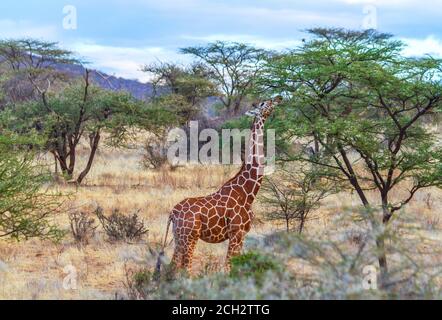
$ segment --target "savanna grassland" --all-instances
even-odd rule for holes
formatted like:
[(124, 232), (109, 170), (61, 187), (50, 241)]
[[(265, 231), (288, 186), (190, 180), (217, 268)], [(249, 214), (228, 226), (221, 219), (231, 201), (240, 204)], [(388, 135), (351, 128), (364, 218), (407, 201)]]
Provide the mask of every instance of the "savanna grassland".
[[(289, 51), (272, 52), (245, 44), (219, 41), (200, 46), (181, 48), (179, 53), (191, 56), (194, 62), (186, 66), (166, 61), (145, 65), (142, 70), (151, 77), (154, 91), (142, 101), (128, 91), (113, 90), (99, 85), (100, 72), (84, 68), (81, 77), (60, 70), (60, 65), (78, 65), (82, 63), (74, 53), (51, 42), (30, 39), (0, 40), (0, 131), (0, 299), (377, 299), (442, 299), (442, 152), (440, 124), (442, 109), (442, 60), (427, 56), (411, 58), (403, 54), (406, 44), (390, 35), (373, 30), (356, 31), (336, 28), (312, 28), (300, 46)], [(264, 183), (253, 205), (254, 224), (245, 241), (244, 253), (231, 258), (229, 272), (224, 268), (227, 243), (216, 245), (198, 242), (191, 274), (168, 268), (174, 245), (167, 245), (164, 259), (159, 259), (170, 210), (185, 197), (204, 196), (215, 191), (240, 168), (233, 166), (169, 164), (171, 147), (168, 133), (174, 128), (181, 129), (180, 138), (190, 133), (189, 143), (198, 142), (196, 150), (209, 153), (201, 146), (203, 131), (210, 128), (215, 135), (226, 129), (249, 129), (253, 118), (258, 127), (265, 122), (266, 139), (271, 137), (269, 129), (274, 130), (276, 170)], [(191, 121), (199, 121), (199, 139), (192, 141)]]
[[(65, 183), (54, 184), (49, 187), (52, 191), (59, 191), (70, 196), (55, 216), (56, 223), (67, 232), (61, 243), (35, 239), (18, 243), (12, 240), (1, 240), (0, 245), (0, 299), (110, 299), (126, 297), (127, 273), (146, 267), (153, 268), (157, 258), (148, 248), (158, 249), (164, 236), (169, 210), (182, 199), (191, 196), (204, 195), (214, 191), (238, 169), (233, 166), (191, 166), (174, 169), (146, 170), (141, 165), (141, 151), (136, 149), (101, 148), (91, 173), (79, 188)], [(107, 214), (116, 208), (127, 215), (138, 210), (150, 231), (137, 243), (109, 242), (100, 225), (89, 244), (80, 246), (74, 240), (70, 231), (68, 213), (74, 211), (84, 211), (91, 215), (97, 205), (101, 206)], [(418, 194), (407, 209), (407, 214), (421, 230), (419, 235), (426, 239), (417, 242), (424, 256), (431, 257), (433, 263), (442, 262), (442, 255), (433, 255), (442, 238), (440, 215), (442, 208), (442, 191), (430, 189)], [(355, 246), (349, 225), (338, 220), (340, 213), (355, 210), (360, 205), (356, 196), (349, 193), (343, 193), (326, 199), (318, 210), (314, 211), (306, 225), (304, 235), (311, 238), (331, 230), (341, 235), (348, 247)], [(200, 241), (197, 246), (192, 276), (196, 277), (222, 271), (227, 243), (213, 245)], [(261, 204), (259, 200), (253, 205), (257, 218), (246, 242), (246, 250), (252, 241), (285, 229), (283, 224), (265, 220), (266, 207)], [(63, 286), (63, 281), (67, 274), (66, 266), (74, 266), (77, 273), (77, 288), (66, 290)], [(295, 260), (290, 263), (293, 269), (286, 271), (302, 274), (309, 273), (310, 269)], [(173, 245), (168, 245), (166, 252), (168, 259), (172, 256)], [(417, 239), (418, 234), (408, 235)]]

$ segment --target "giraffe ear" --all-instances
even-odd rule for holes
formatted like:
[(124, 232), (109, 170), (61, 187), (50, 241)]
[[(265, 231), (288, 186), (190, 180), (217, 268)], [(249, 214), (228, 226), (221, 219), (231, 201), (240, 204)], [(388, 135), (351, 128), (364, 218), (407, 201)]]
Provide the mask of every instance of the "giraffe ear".
[(279, 95), (280, 96), (276, 96), (273, 100), (274, 104), (278, 104), (282, 102), (283, 101), (283, 97)]
[(245, 113), (246, 116), (255, 117), (256, 115), (256, 110), (250, 110)]

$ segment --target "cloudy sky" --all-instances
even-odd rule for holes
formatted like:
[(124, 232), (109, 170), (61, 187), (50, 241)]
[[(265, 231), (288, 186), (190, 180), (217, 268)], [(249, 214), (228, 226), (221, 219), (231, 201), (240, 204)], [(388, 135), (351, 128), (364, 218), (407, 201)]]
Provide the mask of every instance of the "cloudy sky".
[(60, 42), (62, 46), (70, 49), (90, 62), (90, 66), (118, 76), (145, 81), (149, 78), (139, 70), (142, 65), (157, 60), (171, 60), (186, 64), (187, 58), (177, 53), (178, 48), (220, 40), (245, 42), (261, 47), (281, 50), (295, 46), (303, 36), (302, 31), (307, 28), (321, 26), (343, 27), (353, 29), (374, 27), (383, 32), (392, 33), (410, 45), (404, 52), (408, 55), (430, 54), (442, 58), (442, 1), (416, 0), (313, 0), (309, 1), (287, 0), (94, 0), (71, 0), (67, 2), (58, 0), (21, 1), (0, 1), (0, 38), (30, 37)]

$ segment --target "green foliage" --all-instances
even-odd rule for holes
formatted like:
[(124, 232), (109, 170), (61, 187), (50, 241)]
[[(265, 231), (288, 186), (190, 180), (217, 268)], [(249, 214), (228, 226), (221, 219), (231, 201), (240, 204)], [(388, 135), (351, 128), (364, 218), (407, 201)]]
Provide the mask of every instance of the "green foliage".
[(90, 146), (90, 150), (88, 162), (75, 181), (80, 184), (90, 170), (103, 133), (106, 133), (106, 143), (113, 146), (120, 146), (125, 144), (132, 133), (131, 128), (143, 126), (149, 127), (152, 122), (157, 123), (165, 119), (159, 118), (146, 120), (146, 115), (152, 115), (153, 111), (145, 112), (147, 108), (143, 103), (135, 101), (128, 93), (106, 91), (89, 83), (89, 72), (87, 70), (84, 81), (76, 81), (59, 92), (51, 94), (45, 94), (42, 99), (12, 105), (0, 114), (0, 124), (4, 130), (14, 132), (18, 135), (29, 136), (38, 136), (40, 140), (44, 142), (42, 146), (44, 151), (49, 151), (55, 156), (66, 179), (71, 181), (76, 167), (76, 155), (77, 147), (81, 139), (88, 139)]
[(241, 106), (242, 101), (249, 95), (253, 93), (253, 88), (256, 80), (261, 70), (262, 64), (268, 53), (263, 50), (241, 43), (233, 43), (219, 41), (200, 47), (190, 47), (181, 49), (182, 53), (191, 55), (199, 59), (205, 69), (209, 70), (209, 75), (223, 95), (221, 100), (225, 108), (238, 111)]
[[(440, 112), (442, 104), (441, 96), (442, 88), (440, 81), (442, 62), (433, 58), (409, 59), (401, 56), (402, 43), (390, 39), (390, 36), (372, 31), (356, 32), (337, 29), (310, 29), (313, 39), (297, 50), (270, 60), (267, 66), (267, 76), (261, 79), (261, 84), (287, 96), (286, 102), (274, 124), (278, 129), (280, 141), (286, 148), (285, 159), (314, 163), (323, 169), (322, 175), (336, 182), (343, 188), (351, 188), (358, 192), (364, 205), (370, 205), (363, 191), (375, 189), (379, 191), (387, 220), (392, 214), (409, 202), (409, 197), (395, 200), (388, 198), (390, 191), (403, 182), (413, 182), (410, 192), (410, 200), (416, 191), (422, 188), (441, 185), (440, 166), (442, 150), (436, 143), (436, 138), (422, 126), (422, 118), (432, 113)], [(295, 139), (307, 149), (314, 142), (319, 147), (313, 158), (303, 153), (290, 154), (289, 146)]]
[[(441, 274), (442, 270), (438, 258), (441, 253), (437, 239), (422, 231), (418, 220), (398, 216), (394, 227), (391, 223), (383, 232), (387, 244), (387, 251), (396, 256), (391, 262), (390, 281), (382, 288), (379, 279), (379, 270), (375, 265), (378, 251), (374, 239), (377, 235), (371, 228), (369, 221), (376, 217), (376, 212), (368, 212), (364, 209), (345, 212), (333, 221), (333, 228), (328, 228), (302, 235), (284, 232), (270, 233), (259, 241), (249, 242), (248, 254), (234, 258), (242, 273), (237, 276), (230, 276), (217, 271), (197, 277), (177, 276), (158, 281), (148, 269), (144, 269), (136, 278), (142, 289), (141, 294), (133, 294), (128, 290), (129, 298), (146, 299), (225, 299), (229, 300), (268, 299), (274, 300), (349, 299), (438, 299), (442, 298)], [(259, 282), (255, 278), (255, 270), (262, 270)], [(421, 250), (429, 245), (432, 250)], [(169, 272), (165, 270), (164, 276)]]
[(172, 283), (180, 276), (185, 276), (177, 273), (173, 265), (165, 265), (163, 270), (160, 272), (155, 271), (153, 272), (147, 268), (142, 269), (134, 272), (132, 271), (126, 270), (126, 282), (125, 284), (127, 289), (128, 295), (130, 299), (151, 299), (152, 297), (157, 295), (166, 287)]
[(151, 101), (152, 111), (156, 113), (155, 115), (159, 116), (164, 118), (155, 120), (158, 125), (162, 128), (166, 127), (169, 128), (180, 125), (184, 124), (188, 121), (195, 118), (199, 111), (198, 106), (194, 105), (188, 103), (187, 99), (183, 96), (178, 94), (169, 94), (158, 97)]
[(34, 164), (32, 154), (28, 154), (18, 153), (13, 150), (15, 146), (8, 142), (6, 136), (0, 136), (0, 237), (10, 237), (17, 240), (37, 237), (57, 240), (61, 239), (64, 233), (51, 223), (50, 218), (60, 206), (61, 196), (44, 190), (45, 185), (49, 182), (49, 175), (45, 173), (44, 168), (38, 166)]
[(196, 116), (205, 98), (218, 94), (214, 84), (209, 77), (209, 71), (201, 64), (194, 64), (188, 67), (184, 67), (171, 63), (157, 63), (144, 66), (143, 71), (150, 73), (154, 76), (153, 83), (155, 92), (161, 94), (155, 96), (152, 102), (157, 105), (166, 107), (166, 109), (174, 111), (187, 122)]
[[(401, 55), (402, 43), (391, 39), (390, 35), (379, 33), (373, 30), (361, 31), (349, 31), (338, 29), (319, 29), (309, 30), (311, 38), (301, 47), (286, 54), (282, 54), (269, 60), (264, 75), (259, 82), (264, 91), (285, 95), (285, 103), (275, 124), (278, 128), (280, 145), (285, 145), (284, 160), (311, 163), (321, 170), (321, 176), (328, 179), (343, 190), (348, 189), (355, 191), (365, 208), (382, 207), (382, 215), (378, 222), (387, 223), (393, 215), (410, 202), (418, 191), (424, 188), (442, 186), (441, 164), (442, 160), (442, 148), (437, 144), (436, 136), (423, 126), (425, 117), (442, 111), (442, 60), (427, 57), (410, 59)], [(383, 240), (378, 238), (379, 262), (384, 280), (387, 275), (387, 265)], [(290, 153), (290, 145), (294, 140), (302, 145), (301, 151), (314, 147), (315, 152), (312, 156), (302, 152)], [(393, 193), (399, 187), (406, 188), (409, 193), (401, 197)], [(376, 190), (378, 200), (369, 200), (367, 190)]]
[(257, 252), (251, 251), (231, 258), (231, 265), (230, 276), (234, 278), (253, 278), (258, 284), (262, 284), (264, 278), (267, 272), (271, 271), (276, 272), (281, 271), (281, 267), (273, 258), (266, 254), (264, 254)]
[(79, 63), (79, 61), (73, 57), (72, 52), (60, 48), (57, 43), (38, 40), (36, 39), (14, 39), (12, 40), (0, 40), (0, 70), (5, 70), (5, 76), (0, 83), (1, 86), (4, 90), (4, 101), (6, 104), (24, 102), (37, 98), (45, 94), (54, 87), (63, 86), (63, 82), (67, 81), (67, 76), (64, 72), (57, 70), (56, 64), (66, 64)]
[(279, 167), (276, 173), (266, 177), (261, 190), (260, 200), (266, 208), (265, 216), (268, 220), (277, 221), (284, 221), (287, 233), (292, 229), (293, 222), (296, 222), (297, 232), (302, 233), (306, 222), (310, 219), (310, 214), (320, 206), (322, 200), (331, 194), (336, 193), (338, 188), (327, 180), (321, 177), (321, 171), (317, 171), (314, 165), (309, 164), (302, 166), (293, 166), (288, 165)]

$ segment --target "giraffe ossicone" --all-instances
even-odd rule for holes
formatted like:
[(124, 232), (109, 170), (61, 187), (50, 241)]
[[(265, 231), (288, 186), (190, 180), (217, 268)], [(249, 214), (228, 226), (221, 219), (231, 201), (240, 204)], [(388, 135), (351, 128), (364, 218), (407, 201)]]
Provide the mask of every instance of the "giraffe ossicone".
[(209, 243), (220, 243), (229, 239), (226, 261), (228, 265), (231, 257), (241, 252), (245, 236), (250, 230), (254, 215), (251, 207), (261, 186), (265, 164), (264, 146), (263, 139), (265, 122), (281, 99), (277, 98), (274, 101), (270, 100), (262, 103), (257, 107), (245, 114), (254, 117), (250, 138), (249, 147), (241, 168), (237, 174), (229, 180), (217, 191), (205, 197), (188, 198), (180, 202), (172, 209), (169, 220), (173, 225), (173, 232), (175, 243), (175, 250), (173, 255), (172, 262), (177, 268), (183, 268), (189, 271), (191, 267), (194, 250), (198, 240), (202, 240)]

